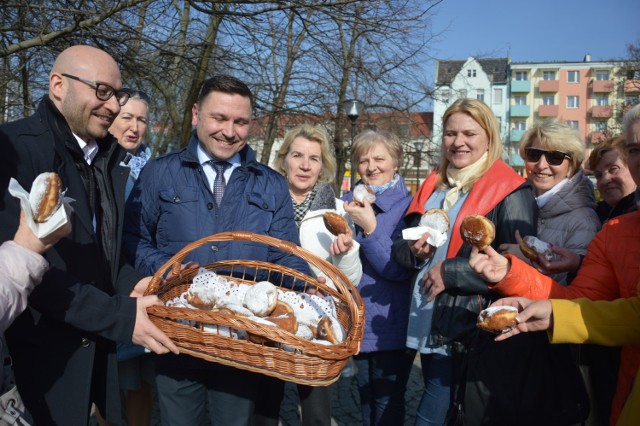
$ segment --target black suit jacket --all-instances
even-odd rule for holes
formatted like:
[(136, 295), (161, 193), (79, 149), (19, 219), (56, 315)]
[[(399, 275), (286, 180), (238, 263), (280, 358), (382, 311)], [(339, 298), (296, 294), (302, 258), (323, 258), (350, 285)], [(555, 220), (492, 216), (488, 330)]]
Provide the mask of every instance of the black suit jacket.
[[(52, 266), (29, 298), (29, 307), (6, 332), (19, 390), (36, 424), (87, 425), (90, 403), (96, 402), (104, 415), (116, 420), (121, 417), (114, 341), (130, 341), (135, 323), (136, 308), (135, 299), (125, 296), (140, 277), (133, 269), (120, 261), (120, 247), (123, 216), (124, 189), (129, 169), (118, 165), (125, 154), (112, 136), (98, 142), (100, 149), (90, 169), (84, 161), (78, 144), (62, 116), (48, 99), (44, 99), (33, 116), (0, 126), (0, 222), (0, 241), (11, 239), (17, 228), (19, 217), (19, 202), (6, 191), (12, 176), (28, 191), (37, 174), (55, 170), (61, 177), (67, 197), (73, 198), (72, 234), (60, 242), (45, 255)], [(96, 183), (95, 202), (90, 202), (90, 195), (87, 191), (88, 182)], [(94, 208), (101, 226), (101, 235), (97, 237), (93, 226)]]

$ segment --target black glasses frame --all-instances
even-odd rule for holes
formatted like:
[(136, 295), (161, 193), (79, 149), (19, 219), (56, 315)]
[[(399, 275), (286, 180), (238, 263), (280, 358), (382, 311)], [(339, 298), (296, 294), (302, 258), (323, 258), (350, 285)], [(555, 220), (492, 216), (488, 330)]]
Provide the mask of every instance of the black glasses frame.
[(529, 147), (525, 149), (525, 157), (526, 161), (534, 163), (538, 162), (543, 154), (546, 160), (549, 165), (554, 166), (558, 166), (562, 164), (565, 159), (571, 160), (572, 158), (570, 155), (564, 152), (556, 150), (545, 150)]
[(120, 106), (124, 106), (129, 99), (130, 95), (129, 91), (125, 89), (121, 90), (117, 90), (110, 86), (106, 84), (86, 79), (65, 73), (61, 73), (62, 76), (81, 82), (95, 89), (95, 94), (97, 98), (102, 101), (108, 101), (111, 97), (115, 95), (116, 99)]

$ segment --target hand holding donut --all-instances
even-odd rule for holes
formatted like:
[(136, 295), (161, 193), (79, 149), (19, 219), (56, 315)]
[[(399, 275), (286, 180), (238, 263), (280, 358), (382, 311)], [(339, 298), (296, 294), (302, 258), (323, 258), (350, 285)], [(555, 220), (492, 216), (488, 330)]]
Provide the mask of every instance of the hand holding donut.
[(469, 263), (470, 267), (476, 272), (482, 276), (485, 281), (493, 283), (498, 283), (506, 276), (510, 269), (510, 261), (506, 258), (498, 253), (489, 245), (484, 249), (482, 254), (476, 246), (472, 247)]
[(363, 206), (354, 201), (352, 202), (344, 202), (344, 210), (349, 214), (353, 222), (362, 228), (365, 233), (369, 234), (373, 232), (377, 226), (377, 220), (372, 206), (367, 199), (363, 199)]

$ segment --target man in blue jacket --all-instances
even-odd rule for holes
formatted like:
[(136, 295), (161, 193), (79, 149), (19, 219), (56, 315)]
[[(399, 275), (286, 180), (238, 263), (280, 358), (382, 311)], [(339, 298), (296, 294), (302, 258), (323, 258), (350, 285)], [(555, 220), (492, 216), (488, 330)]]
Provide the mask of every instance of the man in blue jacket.
[[(176, 253), (191, 242), (219, 232), (241, 230), (267, 235), (299, 244), (298, 234), (293, 215), (293, 209), (286, 181), (281, 175), (256, 161), (255, 152), (247, 144), (253, 108), (253, 97), (249, 88), (241, 81), (233, 77), (221, 75), (205, 80), (192, 111), (192, 124), (196, 127), (186, 148), (149, 162), (142, 171), (127, 204), (125, 231), (125, 252), (135, 263), (137, 270), (145, 274), (153, 274)], [(231, 425), (245, 425), (249, 423), (261, 375), (185, 356), (158, 359), (156, 379), (162, 424), (181, 425), (207, 424), (207, 414), (212, 424)], [(228, 241), (212, 243), (191, 252), (185, 261), (203, 264), (225, 259), (249, 259), (281, 264), (310, 274), (307, 263), (301, 259), (258, 243)]]

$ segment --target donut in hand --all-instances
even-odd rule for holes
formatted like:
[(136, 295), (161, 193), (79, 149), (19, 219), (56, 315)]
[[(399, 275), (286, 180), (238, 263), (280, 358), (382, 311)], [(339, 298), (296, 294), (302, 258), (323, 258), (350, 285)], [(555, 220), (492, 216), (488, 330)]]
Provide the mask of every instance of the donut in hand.
[(329, 232), (336, 236), (340, 234), (344, 234), (348, 233), (349, 228), (347, 223), (344, 217), (338, 213), (332, 212), (327, 212), (323, 214), (323, 219), (325, 226)]
[(460, 227), (460, 231), (463, 241), (482, 250), (488, 246), (493, 242), (495, 235), (495, 227), (492, 221), (481, 215), (469, 215), (463, 219)]
[(483, 330), (497, 334), (505, 333), (509, 331), (517, 325), (516, 317), (518, 313), (518, 309), (512, 306), (492, 306), (480, 312), (477, 322), (477, 327)]
[(364, 207), (364, 199), (368, 200), (370, 204), (374, 203), (376, 199), (375, 193), (373, 191), (370, 187), (364, 184), (359, 184), (354, 187), (353, 192), (353, 201)]
[(433, 208), (426, 211), (422, 216), (419, 223), (419, 226), (425, 226), (438, 231), (442, 233), (448, 233), (450, 225), (450, 221), (447, 213), (441, 209)]
[(60, 178), (57, 173), (51, 172), (45, 172), (37, 176), (33, 183), (29, 196), (29, 202), (33, 214), (33, 218), (36, 223), (42, 223), (49, 219), (58, 209), (62, 204), (62, 183)]
[(525, 236), (522, 240), (519, 245), (520, 249), (525, 256), (531, 261), (538, 262), (541, 257), (547, 261), (551, 261), (553, 258), (553, 253), (551, 250), (551, 245), (548, 243), (541, 240), (534, 236)]

